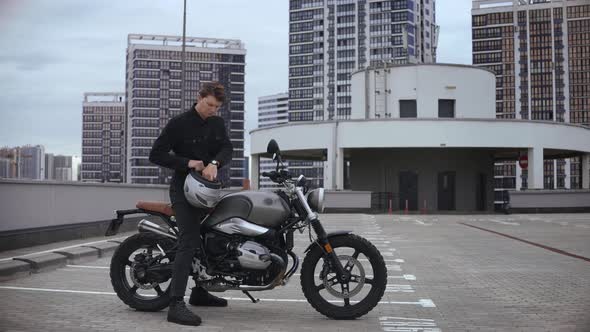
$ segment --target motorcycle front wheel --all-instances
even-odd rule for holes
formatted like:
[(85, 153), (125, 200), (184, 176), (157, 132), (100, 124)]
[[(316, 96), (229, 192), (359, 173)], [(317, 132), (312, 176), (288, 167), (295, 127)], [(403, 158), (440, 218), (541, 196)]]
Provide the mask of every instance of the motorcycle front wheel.
[(328, 261), (327, 255), (319, 245), (314, 245), (305, 257), (301, 271), (301, 284), (303, 292), (307, 300), (317, 312), (334, 319), (353, 319), (363, 316), (373, 309), (380, 301), (385, 291), (387, 282), (387, 269), (383, 258), (377, 248), (367, 240), (357, 235), (349, 234), (330, 238), (330, 243), (340, 262), (350, 276), (346, 281), (339, 280), (336, 275), (335, 270)]
[(161, 252), (172, 248), (174, 244), (171, 240), (152, 233), (138, 233), (123, 241), (112, 256), (110, 268), (110, 277), (113, 288), (120, 299), (130, 307), (140, 311), (158, 311), (168, 307), (170, 300), (170, 277), (161, 274), (155, 275), (150, 269), (158, 266), (171, 265), (172, 261)]

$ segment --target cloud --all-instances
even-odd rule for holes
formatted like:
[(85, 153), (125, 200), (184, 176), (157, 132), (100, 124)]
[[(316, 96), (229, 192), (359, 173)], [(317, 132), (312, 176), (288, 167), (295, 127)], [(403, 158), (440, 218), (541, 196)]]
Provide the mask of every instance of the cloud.
[(27, 53), (11, 54), (0, 54), (0, 66), (6, 65), (7, 66), (14, 66), (15, 69), (26, 71), (33, 71), (40, 70), (46, 67), (46, 66), (65, 62), (67, 59), (52, 54), (41, 52), (36, 53), (32, 52), (25, 52)]
[[(82, 97), (83, 92), (124, 91), (127, 37), (129, 33), (181, 35), (182, 31), (182, 1), (155, 0), (99, 1), (62, 0), (0, 0), (0, 71), (3, 75), (0, 85), (0, 144), (45, 144), (49, 152), (68, 154), (79, 153)], [(288, 91), (288, 1), (271, 1), (215, 0), (204, 5), (198, 1), (187, 1), (187, 36), (241, 39), (246, 44), (246, 130), (257, 127), (257, 101), (260, 96)], [(440, 62), (471, 63), (470, 12), (471, 0), (437, 0), (437, 20), (441, 30), (438, 54)], [(245, 148), (249, 147), (249, 136), (246, 132)]]

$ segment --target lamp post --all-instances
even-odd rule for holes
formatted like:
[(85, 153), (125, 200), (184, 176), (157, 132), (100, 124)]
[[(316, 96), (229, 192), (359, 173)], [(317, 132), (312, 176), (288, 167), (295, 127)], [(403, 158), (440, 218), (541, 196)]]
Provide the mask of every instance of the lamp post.
[(184, 110), (184, 104), (185, 82), (185, 53), (186, 25), (186, 0), (184, 0), (183, 17), (183, 33), (182, 40), (181, 63), (181, 93), (180, 95), (181, 101), (180, 105), (181, 111)]

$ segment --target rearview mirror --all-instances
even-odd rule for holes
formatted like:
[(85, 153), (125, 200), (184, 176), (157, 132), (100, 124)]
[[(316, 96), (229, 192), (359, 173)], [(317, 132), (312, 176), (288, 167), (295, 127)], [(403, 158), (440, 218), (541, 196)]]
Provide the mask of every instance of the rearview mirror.
[(267, 147), (267, 153), (272, 155), (280, 153), (280, 151), (279, 147), (277, 143), (274, 139), (271, 139), (268, 144)]

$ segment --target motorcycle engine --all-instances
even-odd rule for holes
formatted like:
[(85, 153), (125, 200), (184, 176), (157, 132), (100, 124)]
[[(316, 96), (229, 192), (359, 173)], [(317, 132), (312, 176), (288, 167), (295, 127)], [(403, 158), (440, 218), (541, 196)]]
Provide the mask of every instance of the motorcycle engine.
[(206, 235), (206, 247), (207, 253), (215, 259), (216, 258), (221, 261), (219, 267), (226, 267), (222, 270), (230, 271), (234, 271), (238, 268), (260, 270), (266, 270), (271, 264), (270, 250), (266, 247), (258, 243), (251, 241), (241, 241), (222, 235), (211, 233), (206, 234)]
[(265, 270), (271, 263), (271, 258), (269, 249), (255, 242), (251, 241), (246, 241), (240, 245), (237, 249), (239, 252), (238, 260), (240, 264), (243, 268), (250, 269)]

